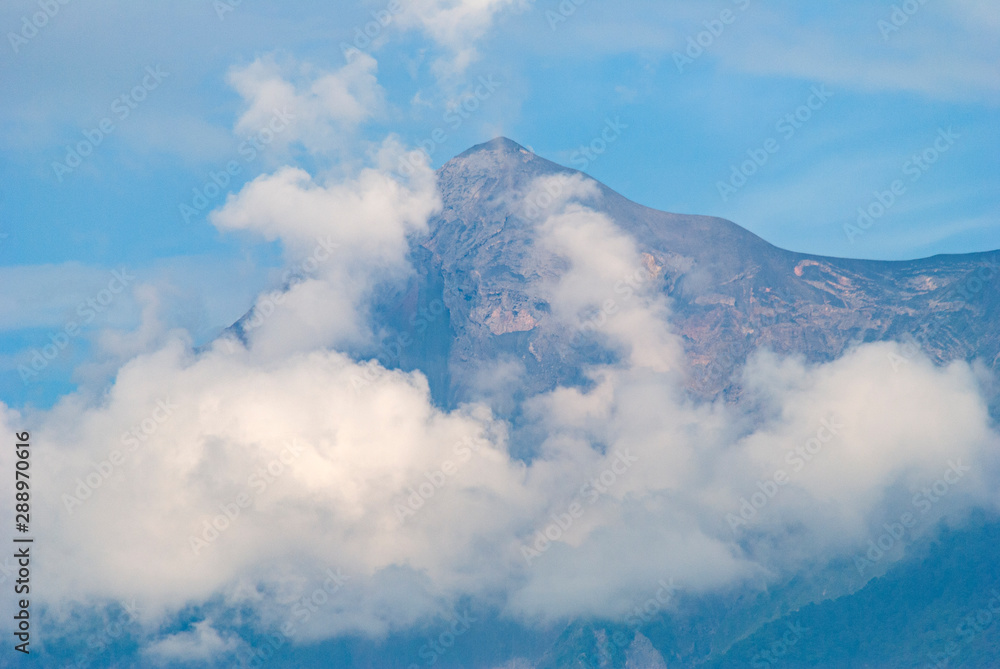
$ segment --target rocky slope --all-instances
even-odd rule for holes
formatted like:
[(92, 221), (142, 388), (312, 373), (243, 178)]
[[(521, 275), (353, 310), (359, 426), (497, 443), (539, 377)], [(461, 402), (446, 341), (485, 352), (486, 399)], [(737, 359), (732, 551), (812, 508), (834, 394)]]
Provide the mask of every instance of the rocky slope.
[[(854, 343), (893, 339), (911, 342), (936, 361), (977, 358), (995, 370), (1000, 362), (1000, 332), (991, 316), (1000, 313), (1000, 251), (893, 262), (840, 259), (781, 250), (729, 221), (711, 217), (665, 213), (635, 204), (599, 183), (600, 199), (592, 205), (631, 235), (671, 301), (674, 327), (683, 337), (690, 364), (689, 389), (699, 397), (736, 396), (741, 392), (731, 373), (759, 346), (820, 361), (833, 359)], [(522, 390), (527, 395), (575, 380), (579, 367), (600, 354), (584, 340), (565, 345), (573, 335), (553, 324), (538, 286), (561, 268), (533, 246), (535, 224), (526, 218), (524, 196), (536, 176), (578, 173), (550, 162), (502, 137), (471, 149), (442, 166), (438, 176), (445, 209), (431, 221), (429, 235), (413, 241), (413, 260), (419, 274), (406, 293), (387, 302), (382, 312), (393, 337), (404, 331), (417, 342), (399, 356), (403, 367), (425, 369), (437, 396), (447, 406), (470, 397), (472, 380), (485, 363), (513, 358), (525, 364), (529, 385)]]

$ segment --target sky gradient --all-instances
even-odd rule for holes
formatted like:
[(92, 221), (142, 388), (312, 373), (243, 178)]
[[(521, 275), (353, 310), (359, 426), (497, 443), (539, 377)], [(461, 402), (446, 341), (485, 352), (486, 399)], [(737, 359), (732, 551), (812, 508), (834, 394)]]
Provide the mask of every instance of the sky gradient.
[[(44, 405), (72, 385), (101, 328), (136, 328), (144, 307), (127, 293), (100, 311), (42, 377), (23, 383), (16, 370), (111, 279), (110, 270), (128, 268), (141, 284), (154, 284), (164, 327), (185, 329), (202, 342), (246, 312), (258, 291), (273, 285), (282, 260), (279, 246), (216, 229), (206, 217), (249, 180), (291, 162), (330, 174), (354, 171), (388, 133), (407, 146), (427, 148), (434, 168), (476, 143), (504, 134), (553, 161), (583, 170), (636, 202), (667, 211), (722, 216), (787, 249), (832, 256), (895, 259), (999, 249), (1000, 85), (1000, 19), (987, 3), (964, 0), (904, 4), (849, 2), (813, 7), (790, 2), (633, 2), (626, 13), (611, 3), (495, 0), (464, 3), (456, 9), (432, 0), (409, 3), (237, 3), (179, 0), (168, 7), (110, 1), (42, 4), (17, 0), (0, 9), (5, 38), (0, 71), (0, 266), (5, 284), (17, 286), (0, 305), (0, 399)], [(253, 62), (305, 81), (319, 72), (346, 73), (360, 52), (364, 60), (343, 92), (373, 83), (363, 107), (324, 119), (321, 106), (336, 103), (314, 91), (308, 118), (268, 142), (259, 135), (277, 111), (247, 99)], [(860, 208), (875, 214), (859, 229)]]

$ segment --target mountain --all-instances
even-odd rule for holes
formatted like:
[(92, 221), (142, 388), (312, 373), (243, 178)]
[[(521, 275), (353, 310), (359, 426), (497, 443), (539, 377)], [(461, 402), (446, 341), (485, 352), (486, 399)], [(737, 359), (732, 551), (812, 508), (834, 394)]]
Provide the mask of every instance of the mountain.
[[(1000, 331), (992, 317), (1000, 311), (1000, 251), (891, 262), (824, 257), (781, 250), (732, 222), (718, 218), (660, 212), (635, 203), (584, 175), (600, 194), (587, 205), (610, 218), (633, 238), (649, 269), (660, 276), (671, 306), (671, 322), (682, 337), (691, 372), (686, 384), (691, 395), (703, 399), (739, 400), (741, 389), (736, 371), (757, 348), (798, 355), (815, 362), (834, 360), (856, 343), (890, 340), (909, 341), (936, 362), (977, 359), (996, 372), (1000, 363)], [(512, 358), (525, 366), (520, 392), (523, 397), (579, 381), (581, 367), (611, 353), (578, 339), (552, 319), (541, 286), (559, 268), (534, 244), (536, 224), (525, 216), (524, 199), (537, 177), (581, 174), (544, 159), (507, 138), (498, 138), (462, 153), (438, 170), (443, 210), (430, 221), (428, 233), (412, 240), (412, 260), (417, 274), (405, 291), (385, 303), (389, 340), (408, 334), (416, 343), (400, 352), (399, 365), (427, 373), (436, 399), (447, 407), (478, 397), (477, 372)], [(963, 610), (954, 596), (903, 597), (904, 585), (922, 593), (921, 582), (954, 594), (985, 586), (991, 573), (982, 560), (996, 547), (997, 525), (983, 524), (958, 537), (945, 538), (930, 559), (912, 558), (904, 566), (856, 592), (797, 611), (815, 590), (799, 576), (764, 593), (748, 589), (691, 602), (677, 619), (664, 616), (639, 631), (589, 620), (571, 624), (537, 662), (547, 669), (590, 666), (657, 667), (661, 657), (671, 666), (767, 666), (758, 654), (801, 615), (814, 630), (784, 666), (848, 666), (859, 657), (873, 657), (874, 666), (923, 666), (934, 647), (925, 635), (911, 644), (884, 624), (873, 624), (872, 616), (910, 626), (954, 619)], [(633, 646), (638, 638), (656, 648), (647, 661), (637, 659)], [(982, 637), (962, 653), (987, 653), (996, 647)], [(938, 574), (935, 569), (964, 560), (971, 570)], [(625, 635), (627, 647), (608, 643), (617, 631)], [(819, 659), (826, 651), (841, 664), (824, 665)], [(837, 579), (835, 568), (812, 579)], [(426, 318), (442, 305), (447, 309), (436, 318)], [(993, 400), (994, 417), (1000, 416), (1000, 401)]]
[[(536, 244), (537, 226), (525, 210), (525, 197), (539, 176), (577, 175), (598, 192), (587, 205), (611, 220), (634, 240), (646, 269), (658, 277), (671, 308), (671, 322), (683, 342), (690, 371), (685, 384), (692, 398), (736, 401), (743, 395), (737, 371), (754, 351), (764, 348), (818, 362), (834, 360), (857, 343), (891, 340), (909, 342), (939, 364), (954, 360), (977, 361), (1000, 372), (1000, 331), (994, 319), (1000, 311), (1000, 251), (891, 262), (822, 257), (779, 249), (732, 222), (712, 217), (666, 213), (636, 204), (583, 174), (547, 161), (509, 139), (499, 138), (461, 153), (437, 172), (444, 207), (410, 243), (411, 279), (404, 285), (382, 286), (371, 315), (382, 344), (359, 355), (379, 358), (385, 366), (424, 372), (436, 403), (447, 408), (484, 396), (483, 376), (513, 361), (523, 366), (513, 403), (494, 405), (494, 410), (517, 426), (517, 400), (564, 385), (585, 384), (584, 367), (616, 356), (593, 339), (577, 336), (553, 317), (543, 287), (562, 270), (557, 259)], [(441, 666), (559, 669), (598, 666), (624, 668), (766, 666), (926, 666), (930, 653), (944, 652), (965, 612), (997, 577), (994, 562), (1000, 523), (989, 517), (958, 533), (944, 531), (909, 550), (907, 558), (881, 578), (846, 588), (841, 575), (854, 565), (832, 565), (822, 573), (795, 576), (764, 589), (751, 586), (682, 602), (674, 615), (660, 614), (637, 630), (598, 620), (577, 620), (561, 630), (514, 629), (497, 612), (468, 655), (456, 651)], [(316, 657), (344, 657), (343, 666), (388, 666), (386, 647), (360, 642), (333, 642), (316, 649)], [(995, 628), (962, 647), (953, 661), (986, 667), (997, 650)], [(809, 632), (772, 663), (764, 653), (799, 624)], [(1000, 393), (992, 393), (994, 419), (1000, 417)], [(810, 603), (831, 584), (831, 599)], [(419, 648), (419, 638), (392, 642)], [(503, 664), (520, 656), (530, 664)]]
[[(997, 285), (1000, 251), (891, 262), (834, 258), (797, 253), (777, 248), (732, 222), (712, 217), (664, 213), (632, 202), (596, 181), (600, 198), (589, 206), (608, 217), (634, 238), (650, 269), (660, 273), (672, 306), (672, 321), (683, 340), (692, 371), (687, 385), (695, 396), (738, 398), (741, 390), (730, 374), (761, 346), (783, 354), (799, 354), (811, 361), (832, 361), (855, 343), (890, 340), (911, 340), (936, 362), (979, 359), (995, 371), (1000, 363), (1000, 331), (987, 317), (1000, 309), (1000, 290)], [(577, 341), (566, 351), (567, 332), (550, 321), (547, 304), (539, 290), (540, 280), (552, 273), (551, 262), (533, 246), (534, 224), (524, 217), (523, 197), (539, 176), (581, 174), (546, 160), (508, 139), (500, 138), (474, 147), (445, 164), (438, 173), (444, 209), (430, 221), (428, 234), (412, 241), (412, 259), (418, 273), (405, 292), (386, 302), (381, 312), (392, 339), (406, 333), (417, 343), (398, 355), (401, 367), (422, 369), (429, 376), (436, 399), (448, 407), (471, 397), (470, 381), (484, 365), (513, 357), (526, 365), (528, 385), (522, 390), (527, 396), (577, 379), (580, 366), (596, 354), (587, 341)], [(437, 318), (426, 317), (442, 304), (448, 309)]]
[(943, 529), (936, 541), (917, 546), (910, 556), (883, 578), (875, 579), (853, 595), (809, 605), (766, 624), (728, 650), (721, 658), (706, 664), (706, 669), (776, 665), (778, 657), (772, 650), (790, 628), (801, 630), (802, 642), (790, 644), (780, 658), (786, 666), (835, 668), (954, 667), (994, 667), (1000, 665), (1000, 637), (997, 633), (1000, 613), (1000, 564), (994, 559), (1000, 543), (1000, 524), (987, 522), (978, 516), (963, 530)]
[[(977, 513), (965, 528), (957, 530), (942, 527), (935, 538), (915, 543), (887, 575), (872, 580), (856, 593), (798, 607), (788, 606), (789, 592), (794, 583), (773, 590), (690, 602), (675, 615), (657, 617), (638, 630), (608, 622), (580, 621), (570, 625), (540, 659), (536, 669), (659, 667), (655, 660), (628, 665), (627, 652), (636, 636), (648, 641), (668, 666), (705, 669), (727, 669), (784, 667), (830, 669), (878, 669), (966, 667), (970, 669), (1000, 666), (1000, 566), (994, 557), (1000, 544), (1000, 522)], [(620, 647), (611, 641), (617, 635), (625, 635)], [(593, 661), (604, 656), (606, 664)]]

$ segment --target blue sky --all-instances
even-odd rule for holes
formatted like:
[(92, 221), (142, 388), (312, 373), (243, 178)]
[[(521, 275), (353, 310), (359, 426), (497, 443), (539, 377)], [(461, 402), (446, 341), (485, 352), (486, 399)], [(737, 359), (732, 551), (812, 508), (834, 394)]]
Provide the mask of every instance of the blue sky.
[[(435, 167), (472, 145), (503, 134), (558, 162), (580, 168), (635, 201), (669, 211), (723, 216), (788, 249), (830, 255), (893, 260), (1000, 248), (1000, 123), (1000, 18), (987, 2), (952, 0), (907, 4), (911, 14), (895, 14), (892, 2), (795, 3), (746, 1), (617, 3), (495, 0), (462, 4), (464, 14), (448, 13), (436, 0), (419, 0), (397, 16), (386, 2), (213, 3), (209, 0), (181, 0), (165, 5), (102, 0), (56, 4), (35, 34), (24, 22), (42, 11), (38, 2), (11, 0), (0, 9), (0, 96), (0, 272), (8, 289), (0, 307), (0, 400), (46, 405), (77, 382), (102, 375), (100, 336), (138, 329), (145, 301), (126, 290), (94, 318), (42, 374), (23, 383), (16, 368), (65, 328), (82, 303), (99, 293), (117, 268), (135, 273), (138, 285), (154, 285), (162, 328), (183, 328), (201, 342), (248, 310), (257, 292), (273, 284), (282, 258), (278, 245), (218, 230), (204, 216), (248, 180), (291, 162), (334, 173), (352, 171), (388, 133), (413, 147), (442, 129), (430, 158)], [(393, 17), (362, 50), (375, 59), (378, 98), (364, 116), (338, 125), (320, 152), (306, 152), (300, 135), (275, 142), (253, 156), (239, 150), (247, 136), (248, 100), (235, 89), (229, 74), (263, 58), (290, 72), (336, 72), (347, 65), (343, 50), (381, 11)], [(235, 160), (241, 169), (198, 215), (185, 220), (178, 208)], [(843, 229), (900, 179), (902, 191), (863, 234), (849, 235)], [(70, 172), (54, 168), (87, 135), (102, 141)], [(720, 185), (756, 154), (761, 162), (736, 190), (720, 194)], [(580, 150), (597, 141), (609, 120), (621, 129), (602, 151), (587, 157)], [(927, 151), (934, 161), (916, 174), (908, 160)], [(942, 130), (954, 138), (943, 152), (931, 151)], [(483, 78), (496, 90), (470, 103)], [(475, 109), (456, 118), (454, 108), (464, 102)], [(810, 97), (819, 86), (830, 98)]]

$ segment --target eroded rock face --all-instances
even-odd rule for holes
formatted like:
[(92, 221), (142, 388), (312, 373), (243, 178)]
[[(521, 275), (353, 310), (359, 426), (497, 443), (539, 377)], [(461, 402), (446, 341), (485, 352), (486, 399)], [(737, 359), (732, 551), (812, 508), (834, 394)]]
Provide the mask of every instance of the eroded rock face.
[[(944, 256), (904, 262), (861, 261), (805, 255), (779, 249), (731, 222), (716, 218), (665, 213), (637, 205), (598, 183), (600, 197), (589, 206), (607, 215), (635, 240), (644, 265), (670, 299), (673, 327), (683, 338), (690, 371), (688, 385), (695, 396), (737, 398), (741, 392), (731, 373), (757, 348), (800, 354), (813, 361), (832, 360), (854, 343), (915, 337), (918, 346), (935, 361), (979, 358), (995, 370), (1000, 361), (1000, 289), (1000, 252)], [(447, 328), (411, 334), (414, 338), (440, 338), (412, 348), (402, 360), (403, 367), (437, 369), (436, 398), (446, 405), (472, 398), (476, 391), (465, 381), (493, 362), (517, 362), (525, 367), (525, 395), (579, 380), (581, 366), (615, 357), (586, 339), (578, 340), (552, 318), (543, 287), (568, 269), (564, 260), (536, 244), (538, 223), (525, 217), (525, 194), (538, 176), (578, 173), (540, 158), (510, 140), (498, 139), (471, 149), (443, 166), (438, 175), (445, 208), (431, 221), (429, 234), (412, 242), (417, 273), (407, 300), (386, 305), (385, 313), (402, 310), (394, 319), (404, 330), (419, 308), (439, 298), (447, 307)], [(437, 352), (437, 360), (421, 359), (419, 352), (429, 348)]]
[(626, 669), (667, 669), (667, 665), (662, 656), (653, 646), (649, 639), (640, 633), (637, 632), (629, 648), (626, 663)]

